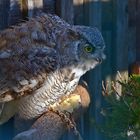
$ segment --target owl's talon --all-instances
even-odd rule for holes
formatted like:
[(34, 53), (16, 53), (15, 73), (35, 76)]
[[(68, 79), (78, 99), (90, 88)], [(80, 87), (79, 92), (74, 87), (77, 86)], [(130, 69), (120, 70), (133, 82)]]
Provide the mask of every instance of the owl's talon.
[[(51, 111), (57, 114), (58, 115), (59, 115), (62, 120), (66, 125), (68, 129), (68, 130), (73, 129), (75, 133), (77, 131), (76, 124), (73, 118), (72, 119), (72, 114), (70, 112), (66, 111), (65, 112), (65, 113), (61, 111), (57, 110), (54, 109), (50, 107), (49, 110), (50, 111)], [(75, 132), (75, 130), (76, 130), (76, 131)]]

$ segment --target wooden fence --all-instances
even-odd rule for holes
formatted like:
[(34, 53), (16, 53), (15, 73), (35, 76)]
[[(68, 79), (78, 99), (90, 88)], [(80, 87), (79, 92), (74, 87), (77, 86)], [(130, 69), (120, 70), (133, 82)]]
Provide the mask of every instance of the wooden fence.
[[(79, 128), (84, 140), (108, 140), (108, 138), (98, 131), (94, 125), (94, 120), (99, 123), (103, 123), (103, 119), (101, 113), (100, 113), (102, 108), (105, 104), (102, 94), (102, 80), (105, 80), (107, 82), (117, 78), (117, 71), (119, 71), (123, 76), (127, 77), (128, 73), (128, 69), (129, 65), (137, 59), (135, 58), (140, 59), (140, 46), (139, 48), (140, 41), (139, 36), (140, 32), (140, 28), (136, 31), (139, 24), (139, 21), (136, 25), (136, 20), (140, 21), (139, 15), (140, 16), (139, 12), (138, 5), (140, 6), (140, 0), (0, 0), (0, 28), (1, 30), (7, 27), (12, 24), (14, 24), (21, 19), (25, 20), (27, 16), (31, 17), (37, 14), (42, 9), (46, 12), (54, 13), (58, 15), (64, 19), (68, 22), (72, 24), (78, 24), (85, 25), (93, 27), (95, 26), (99, 28), (102, 32), (106, 43), (106, 48), (105, 52), (107, 56), (106, 61), (100, 66), (84, 75), (83, 77), (88, 83), (91, 96), (91, 103), (90, 107), (88, 111), (81, 119), (79, 123)], [(7, 128), (7, 124), (2, 127), (0, 131), (3, 132)], [(71, 140), (72, 136), (66, 137), (63, 139)], [(4, 139), (0, 138), (2, 140), (10, 140), (8, 137)], [(11, 132), (6, 131), (6, 135)]]

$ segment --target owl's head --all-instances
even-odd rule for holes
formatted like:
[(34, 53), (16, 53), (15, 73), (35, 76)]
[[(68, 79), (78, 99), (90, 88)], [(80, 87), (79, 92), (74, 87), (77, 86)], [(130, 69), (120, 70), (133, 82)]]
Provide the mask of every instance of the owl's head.
[(101, 63), (105, 58), (104, 52), (105, 44), (102, 36), (100, 32), (97, 28), (92, 28), (84, 26), (73, 26), (73, 28), (68, 30), (66, 36), (66, 40), (64, 37), (63, 40), (66, 43), (64, 43), (61, 49), (63, 50), (63, 54), (65, 54), (65, 61), (66, 59), (70, 62), (73, 63), (75, 62), (81, 64), (85, 64), (86, 67), (86, 65), (90, 68), (86, 68), (89, 69), (94, 68), (97, 64)]

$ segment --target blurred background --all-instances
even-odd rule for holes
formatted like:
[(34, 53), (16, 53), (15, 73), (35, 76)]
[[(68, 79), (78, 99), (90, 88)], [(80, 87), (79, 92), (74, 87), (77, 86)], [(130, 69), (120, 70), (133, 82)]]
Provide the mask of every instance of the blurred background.
[[(106, 103), (102, 94), (102, 79), (106, 83), (117, 79), (117, 71), (119, 71), (122, 76), (126, 78), (132, 73), (140, 73), (140, 10), (140, 0), (0, 0), (0, 31), (6, 28), (9, 26), (14, 25), (23, 20), (27, 20), (27, 17), (33, 17), (37, 15), (40, 10), (42, 10), (47, 13), (51, 13), (56, 14), (61, 17), (69, 23), (74, 24), (85, 25), (99, 28), (101, 31), (105, 40), (106, 46), (105, 53), (107, 57), (103, 64), (95, 69), (85, 74), (82, 78), (88, 83), (91, 99), (91, 103), (89, 108), (85, 115), (81, 117), (78, 123), (79, 124), (78, 128), (84, 140), (109, 140), (109, 138), (99, 131), (95, 126), (95, 122), (101, 124), (105, 121), (102, 115), (102, 107), (106, 105)], [(13, 134), (12, 120), (11, 120), (0, 128), (0, 140), (10, 140)], [(71, 140), (73, 136), (65, 136), (63, 139)], [(119, 84), (118, 86), (118, 90), (122, 90)]]

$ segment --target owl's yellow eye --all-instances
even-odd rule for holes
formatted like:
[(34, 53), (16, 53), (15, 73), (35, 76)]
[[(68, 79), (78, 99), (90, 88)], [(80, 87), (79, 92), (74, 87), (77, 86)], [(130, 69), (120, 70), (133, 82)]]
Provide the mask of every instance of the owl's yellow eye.
[(90, 53), (92, 53), (95, 49), (92, 45), (88, 44), (87, 43), (84, 47), (84, 51)]

